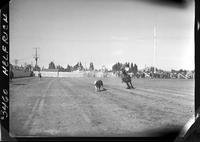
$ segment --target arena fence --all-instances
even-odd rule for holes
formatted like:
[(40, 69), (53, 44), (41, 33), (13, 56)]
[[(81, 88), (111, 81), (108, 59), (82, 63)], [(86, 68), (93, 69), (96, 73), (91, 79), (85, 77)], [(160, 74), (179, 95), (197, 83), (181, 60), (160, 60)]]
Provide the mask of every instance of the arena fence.
[(22, 70), (13, 70), (14, 78), (28, 77), (31, 77), (31, 72)]
[[(44, 71), (40, 71), (40, 72), (43, 78), (44, 77), (95, 77), (99, 78), (104, 77), (114, 77), (116, 76), (112, 73), (97, 72), (93, 71), (92, 72), (90, 71), (83, 71), (67, 72), (54, 72)], [(34, 71), (35, 76), (38, 76), (39, 71), (38, 73), (38, 71)]]

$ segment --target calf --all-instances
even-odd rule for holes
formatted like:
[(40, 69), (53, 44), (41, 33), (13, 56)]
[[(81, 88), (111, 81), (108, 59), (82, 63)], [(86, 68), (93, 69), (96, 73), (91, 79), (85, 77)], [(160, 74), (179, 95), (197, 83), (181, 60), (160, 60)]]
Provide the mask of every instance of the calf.
[(95, 87), (96, 91), (101, 91), (101, 88), (104, 89), (103, 86), (103, 81), (102, 80), (98, 80), (94, 82)]

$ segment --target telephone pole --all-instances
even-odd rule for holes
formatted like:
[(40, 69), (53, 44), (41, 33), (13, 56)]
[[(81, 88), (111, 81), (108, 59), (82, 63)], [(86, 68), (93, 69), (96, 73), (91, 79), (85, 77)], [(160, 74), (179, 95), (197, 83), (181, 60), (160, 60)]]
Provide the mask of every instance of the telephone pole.
[(34, 58), (36, 62), (35, 68), (36, 67), (38, 66), (37, 63), (39, 57), (38, 56), (37, 49), (39, 48), (33, 48), (36, 50), (36, 54), (35, 54)]
[(156, 72), (156, 55), (157, 41), (157, 25), (154, 25), (154, 38), (153, 36), (154, 40), (154, 50), (153, 59), (154, 73)]

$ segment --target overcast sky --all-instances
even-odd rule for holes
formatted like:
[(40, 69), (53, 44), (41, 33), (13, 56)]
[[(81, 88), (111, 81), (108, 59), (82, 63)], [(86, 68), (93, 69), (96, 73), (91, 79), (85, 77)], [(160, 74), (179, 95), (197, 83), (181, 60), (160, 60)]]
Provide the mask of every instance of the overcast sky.
[[(12, 0), (10, 6), (10, 60), (13, 65), (15, 58), (19, 60), (18, 64), (31, 63), (35, 64), (33, 57), (35, 53), (35, 48), (39, 47), (39, 58), (38, 63), (40, 67), (47, 67), (51, 60), (57, 65), (61, 65), (66, 68), (67, 64), (74, 65), (80, 60), (83, 65), (88, 67), (90, 62), (93, 62), (95, 68), (101, 68), (104, 64), (108, 69), (117, 62), (132, 62), (137, 64), (140, 69), (154, 64), (159, 68), (167, 70), (176, 69), (185, 69), (194, 70), (194, 2), (190, 3), (183, 8), (178, 6), (151, 3), (144, 0)], [(156, 46), (154, 46), (154, 28), (156, 24)], [(155, 56), (155, 63), (154, 60), (154, 47), (156, 47)]]

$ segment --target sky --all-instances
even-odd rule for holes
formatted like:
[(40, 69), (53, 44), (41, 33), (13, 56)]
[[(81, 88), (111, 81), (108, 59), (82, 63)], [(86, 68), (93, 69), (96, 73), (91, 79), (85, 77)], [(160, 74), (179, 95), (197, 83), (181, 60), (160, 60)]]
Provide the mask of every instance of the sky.
[(67, 64), (74, 65), (81, 60), (84, 67), (89, 67), (89, 63), (93, 61), (95, 69), (100, 69), (103, 65), (110, 69), (117, 62), (132, 62), (138, 65), (139, 70), (147, 66), (155, 66), (158, 68), (166, 70), (177, 69), (181, 69), (194, 70), (194, 3), (193, 1), (183, 7), (175, 5), (160, 4), (146, 0), (11, 0), (10, 7), (10, 62), (14, 65), (17, 58), (18, 65), (31, 64), (35, 65), (34, 55), (35, 55), (35, 48), (38, 48), (39, 59), (38, 60), (38, 66), (48, 68), (49, 63), (53, 61), (56, 65), (60, 65), (66, 68)]

